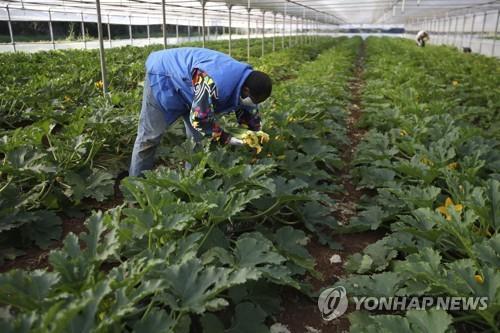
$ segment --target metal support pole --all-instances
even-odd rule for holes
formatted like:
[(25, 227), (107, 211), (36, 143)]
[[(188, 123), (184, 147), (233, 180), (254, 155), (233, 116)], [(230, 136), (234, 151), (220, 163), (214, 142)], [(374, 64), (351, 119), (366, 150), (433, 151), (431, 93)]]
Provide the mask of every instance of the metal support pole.
[(262, 14), (262, 35), (261, 48), (262, 48), (261, 52), (261, 56), (264, 56), (265, 50), (265, 11), (263, 11)]
[(100, 1), (101, 0), (96, 0), (97, 22), (98, 35), (99, 43), (99, 50), (101, 70), (103, 87), (103, 93), (107, 95), (108, 89), (107, 74), (105, 58), (103, 37), (102, 24), (101, 14)]
[(87, 49), (86, 38), (86, 36), (84, 22), (83, 12), (81, 12), (81, 26), (82, 36), (84, 44), (84, 48)]
[(455, 19), (454, 36), (453, 42), (454, 46), (457, 46), (458, 30), (458, 16), (456, 16)]
[(310, 22), (309, 29), (309, 43), (312, 43), (314, 39), (314, 33), (316, 25), (316, 21), (311, 19), (309, 22)]
[(441, 30), (441, 26), (442, 18), (438, 18), (437, 23), (437, 29), (439, 36), (439, 43), (437, 44), (442, 44), (443, 42), (443, 35)]
[(179, 30), (178, 21), (176, 21), (176, 44), (179, 44)]
[(444, 43), (445, 35), (445, 27), (446, 23), (444, 18), (441, 18), (440, 21), (440, 26), (439, 24), (440, 30), (440, 44), (446, 44)]
[(272, 45), (272, 49), (274, 53), (276, 50), (275, 46), (276, 32), (276, 12), (274, 12), (273, 15), (273, 32)]
[(437, 33), (436, 24), (436, 19), (434, 16), (431, 20), (431, 29), (432, 33), (436, 36), (434, 39), (435, 40), (435, 44), (438, 44), (438, 40), (439, 36)]
[(289, 47), (292, 47), (292, 41), (293, 31), (292, 33), (293, 29), (293, 16), (290, 16), (290, 30), (289, 43)]
[(228, 22), (229, 28), (228, 33), (229, 31), (228, 40), (228, 46), (229, 54), (231, 57), (232, 49), (232, 5), (228, 5)]
[(306, 32), (308, 44), (309, 44), (312, 42), (314, 26), (315, 23), (314, 20), (310, 19), (311, 20), (307, 20), (307, 23)]
[(150, 38), (150, 28), (149, 19), (149, 15), (147, 18), (147, 34), (148, 44), (149, 46), (151, 41)]
[(129, 31), (130, 45), (133, 45), (133, 35), (132, 30), (131, 15), (129, 15)]
[(304, 22), (304, 39), (306, 44), (308, 43), (309, 39), (309, 20), (305, 19)]
[(191, 32), (190, 25), (187, 26), (188, 41), (192, 40), (191, 39)]
[(437, 18), (435, 22), (436, 28), (436, 34), (438, 35), (437, 42), (438, 45), (441, 44), (441, 33), (440, 26), (441, 26), (440, 22), (440, 18)]
[(286, 23), (286, 18), (287, 6), (287, 2), (285, 2), (284, 5), (283, 23), (282, 26), (282, 50), (285, 46), (285, 41)]
[(321, 23), (317, 20), (316, 19), (314, 35), (314, 40), (317, 40), (319, 36), (320, 32)]
[(493, 44), (491, 54), (491, 56), (495, 56), (496, 40), (497, 40), (498, 28), (500, 14), (500, 10), (497, 10), (497, 15), (496, 19), (495, 28), (493, 39)]
[(314, 20), (311, 20), (310, 33), (310, 43), (311, 43), (316, 39), (317, 23), (317, 13), (316, 16)]
[(472, 50), (472, 42), (474, 31), (474, 27), (476, 18), (476, 14), (474, 13), (472, 18), (472, 22), (471, 26), (469, 42), (469, 46)]
[(250, 59), (250, 15), (251, 7), (250, 9), (251, 4), (251, 0), (248, 0), (247, 15), (247, 58), (248, 62)]
[(107, 17), (108, 21), (107, 28), (108, 36), (109, 46), (112, 47), (111, 29), (110, 26), (110, 17), (108, 13)]
[(49, 8), (48, 12), (49, 16), (49, 30), (51, 42), (54, 50), (55, 50), (55, 44), (53, 32), (52, 21), (51, 11)]
[(16, 47), (14, 39), (13, 29), (12, 28), (10, 12), (9, 5), (7, 5), (6, 8), (8, 19), (8, 25), (9, 33), (11, 41), (11, 44), (13, 48), (13, 51), (16, 52)]
[(431, 20), (433, 34), (437, 37), (434, 39), (435, 41), (436, 46), (438, 44), (439, 36), (437, 26), (437, 21), (439, 21), (435, 18), (437, 17), (433, 17), (432, 22)]
[(447, 15), (447, 17), (448, 25), (446, 33), (446, 44), (449, 44), (450, 33), (451, 31), (452, 19), (448, 16), (448, 12)]
[(434, 26), (433, 24), (434, 31), (435, 29), (436, 38), (435, 40), (437, 45), (438, 45), (440, 40), (439, 25), (439, 20), (438, 18), (434, 18), (433, 20)]
[(465, 28), (466, 20), (466, 16), (464, 13), (462, 25), (461, 42), (461, 47), (464, 47), (464, 40)]
[(309, 20), (305, 20), (305, 26), (304, 30), (305, 38), (306, 43), (309, 43), (309, 38), (310, 38), (309, 34), (310, 34), (309, 32), (310, 22)]
[(306, 24), (304, 33), (306, 34), (306, 42), (308, 45), (311, 38), (311, 20), (306, 20)]
[(487, 18), (487, 12), (485, 12), (483, 16), (483, 20), (482, 25), (480, 39), (479, 49), (478, 53), (481, 54), (483, 41), (484, 34), (485, 30), (485, 26)]
[(296, 21), (296, 34), (295, 45), (298, 45), (299, 43), (299, 37), (300, 39), (299, 30), (299, 19), (297, 16)]
[(303, 13), (301, 23), (301, 38), (302, 44), (305, 44), (305, 24), (305, 6), (303, 9)]
[(319, 24), (317, 14), (316, 12), (315, 18), (310, 20), (309, 31), (309, 39), (310, 43), (312, 43), (317, 39), (317, 35), (319, 28)]
[(165, 0), (162, 0), (162, 27), (163, 41), (164, 49), (168, 48), (167, 47), (167, 35), (166, 16), (166, 11)]
[(205, 8), (206, 2), (205, 0), (201, 0), (202, 12), (202, 46), (205, 47), (206, 40), (205, 29), (205, 23), (206, 25), (205, 19), (206, 21), (205, 12)]

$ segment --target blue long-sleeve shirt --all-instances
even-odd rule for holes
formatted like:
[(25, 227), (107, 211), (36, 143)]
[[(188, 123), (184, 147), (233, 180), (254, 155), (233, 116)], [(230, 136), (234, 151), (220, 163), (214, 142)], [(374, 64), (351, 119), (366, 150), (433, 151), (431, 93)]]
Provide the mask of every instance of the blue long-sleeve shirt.
[[(213, 79), (206, 73), (196, 68), (192, 77), (194, 89), (194, 101), (193, 99), (190, 115), (190, 120), (194, 128), (203, 134), (204, 136), (223, 143), (227, 143), (231, 136), (221, 128), (215, 117), (214, 108), (214, 104), (217, 97), (217, 88)], [(234, 109), (238, 124), (245, 126), (250, 130), (257, 131), (261, 130), (261, 120), (258, 108), (252, 108), (241, 105)]]

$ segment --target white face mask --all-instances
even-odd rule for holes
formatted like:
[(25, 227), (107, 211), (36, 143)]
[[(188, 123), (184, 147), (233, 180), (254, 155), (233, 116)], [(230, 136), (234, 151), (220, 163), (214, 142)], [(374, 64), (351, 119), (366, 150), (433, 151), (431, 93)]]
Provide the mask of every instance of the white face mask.
[(254, 107), (257, 105), (253, 103), (252, 99), (249, 96), (245, 98), (241, 98), (240, 96), (240, 105), (241, 105), (249, 107)]

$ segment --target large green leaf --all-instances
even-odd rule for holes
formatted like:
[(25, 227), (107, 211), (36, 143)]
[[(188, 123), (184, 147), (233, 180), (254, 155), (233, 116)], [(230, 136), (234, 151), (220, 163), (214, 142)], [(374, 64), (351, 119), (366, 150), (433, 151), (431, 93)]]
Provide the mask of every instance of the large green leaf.
[(36, 270), (32, 272), (27, 272), (19, 270), (14, 270), (7, 273), (0, 275), (0, 302), (11, 305), (23, 310), (35, 310), (40, 307), (43, 307), (52, 289), (59, 281), (58, 273), (47, 272), (40, 270)]
[(264, 324), (267, 314), (259, 307), (251, 303), (245, 302), (237, 305), (235, 310), (235, 314), (233, 319), (232, 326), (225, 332), (230, 333), (253, 333), (257, 332), (262, 333), (268, 333), (269, 331), (268, 327)]

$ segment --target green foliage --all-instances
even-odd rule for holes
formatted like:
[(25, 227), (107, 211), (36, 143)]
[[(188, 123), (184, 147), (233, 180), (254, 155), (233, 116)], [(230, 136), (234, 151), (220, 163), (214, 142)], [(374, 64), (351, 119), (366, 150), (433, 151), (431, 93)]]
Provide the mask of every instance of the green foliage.
[[(323, 243), (331, 242), (330, 238), (322, 234), (325, 228), (333, 229), (338, 225), (331, 215), (333, 206), (327, 194), (336, 190), (332, 169), (341, 165), (336, 146), (346, 141), (342, 108), (347, 102), (346, 85), (360, 39), (326, 39), (271, 54), (260, 61), (261, 66), (269, 58), (269, 70), (276, 80), (273, 99), (263, 106), (264, 126), (272, 138), (261, 154), (207, 143), (193, 151), (192, 143), (179, 143), (165, 155), (166, 165), (146, 173), (144, 178), (128, 177), (121, 182), (125, 203), (106, 212), (95, 212), (86, 220), (86, 232), (66, 235), (62, 248), (52, 251), (49, 258), (52, 271), (21, 272), (17, 270), (1, 275), (0, 280), (6, 287), (0, 294), (0, 303), (9, 305), (0, 321), (6, 331), (109, 332), (138, 331), (187, 332), (199, 329), (208, 332), (268, 332), (267, 326), (280, 308), (279, 294), (283, 285), (306, 292), (309, 288), (303, 280), (306, 272), (318, 276), (313, 259), (305, 247), (309, 239), (302, 226), (322, 237)], [(137, 94), (142, 72), (135, 65), (150, 50), (132, 50), (119, 67), (123, 70), (111, 84), (113, 95), (107, 102), (96, 97), (88, 104), (70, 109), (82, 119), (80, 123), (67, 114), (56, 119), (65, 126), (59, 131), (51, 120), (33, 131), (33, 135), (20, 131), (8, 141), (21, 145), (26, 141), (33, 141), (32, 150), (20, 151), (12, 144), (12, 169), (29, 176), (29, 183), (42, 179), (53, 186), (43, 195), (54, 199), (41, 202), (39, 197), (31, 198), (32, 210), (43, 208), (50, 202), (53, 210), (65, 203), (73, 205), (90, 197), (100, 201), (110, 195), (117, 161), (127, 155), (130, 140), (125, 134), (134, 132), (136, 116), (131, 114), (133, 99), (141, 97), (124, 92), (127, 88)], [(293, 69), (298, 79), (288, 81), (281, 76), (279, 66), (301, 63)], [(25, 213), (24, 205), (16, 211), (9, 210), (11, 202), (5, 202), (6, 213)], [(179, 167), (183, 160), (193, 165), (189, 170)], [(16, 177), (11, 185), (22, 186)], [(54, 149), (44, 149), (39, 140)], [(95, 112), (88, 112), (93, 106), (99, 106)], [(16, 191), (8, 185), (5, 190)]]
[[(354, 295), (407, 296), (487, 296), (489, 301), (487, 310), (466, 310), (453, 313), (453, 321), (465, 322), (482, 331), (497, 331), (500, 312), (498, 285), (500, 274), (498, 270), (498, 212), (499, 201), (498, 164), (499, 131), (498, 105), (499, 68), (497, 59), (475, 56), (467, 57), (447, 47), (415, 48), (410, 41), (370, 38), (366, 44), (366, 84), (363, 94), (366, 110), (360, 123), (369, 130), (357, 149), (354, 162), (360, 187), (374, 190), (377, 195), (364, 201), (360, 212), (347, 228), (352, 231), (384, 228), (389, 231), (386, 237), (367, 247), (363, 251), (348, 258), (346, 268), (353, 274), (338, 282)], [(408, 312), (406, 316), (353, 314), (350, 318), (352, 331), (445, 332), (452, 319), (448, 313), (432, 311)]]

